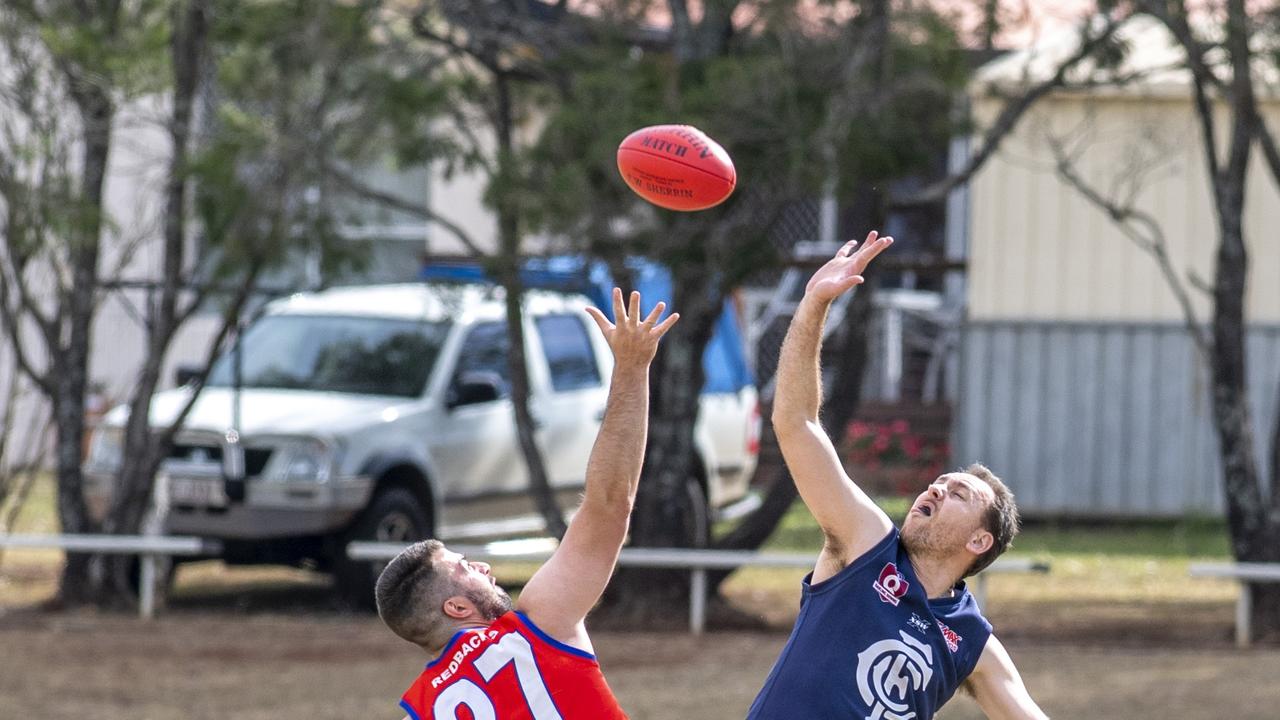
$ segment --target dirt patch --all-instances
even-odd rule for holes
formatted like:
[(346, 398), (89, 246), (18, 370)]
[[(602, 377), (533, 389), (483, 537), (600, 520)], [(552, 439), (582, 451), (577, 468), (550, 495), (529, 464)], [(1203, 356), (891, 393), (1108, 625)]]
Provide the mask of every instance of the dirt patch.
[[(291, 610), (266, 612), (207, 609), (207, 600), (180, 601), (156, 622), (96, 613), (50, 614), (27, 610), (11, 611), (0, 620), (0, 704), (4, 717), (62, 720), (89, 716), (104, 720), (274, 719), (286, 714), (320, 720), (346, 718), (400, 718), (395, 701), (427, 659), (415, 648), (394, 638), (373, 616), (333, 613), (321, 603), (308, 607), (296, 599)], [(1031, 690), (1049, 714), (1057, 717), (1221, 719), (1226, 708), (1233, 719), (1274, 718), (1280, 691), (1272, 676), (1280, 666), (1280, 649), (1239, 652), (1229, 647), (1230, 606), (1193, 608), (1003, 607), (996, 619)], [(634, 720), (684, 719), (731, 720), (742, 718), (786, 639), (785, 627), (763, 632), (714, 632), (699, 639), (682, 633), (593, 632), (608, 679)], [(938, 717), (953, 720), (983, 717), (969, 700), (958, 697)], [(266, 604), (256, 595), (249, 606)]]
[[(47, 613), (13, 605), (0, 609), (0, 718), (128, 720), (277, 720), (282, 716), (325, 720), (403, 717), (395, 702), (427, 660), (418, 649), (393, 637), (374, 616), (338, 612), (325, 578), (295, 571), (238, 572), (215, 578), (213, 569), (185, 572), (167, 610), (155, 621), (95, 612)], [(1052, 717), (1102, 720), (1148, 718), (1271, 720), (1280, 706), (1279, 648), (1237, 651), (1230, 644), (1233, 610), (1230, 600), (1170, 602), (1085, 600), (1012, 600), (996, 595), (987, 610), (1033, 694)], [(739, 720), (745, 713), (782, 647), (794, 617), (797, 591), (768, 593), (749, 588), (734, 594), (735, 605), (761, 617), (757, 630), (718, 630), (698, 639), (682, 632), (624, 632), (597, 629), (592, 632), (607, 678), (634, 720)], [(972, 720), (983, 715), (964, 697), (953, 700), (938, 716), (947, 720)]]

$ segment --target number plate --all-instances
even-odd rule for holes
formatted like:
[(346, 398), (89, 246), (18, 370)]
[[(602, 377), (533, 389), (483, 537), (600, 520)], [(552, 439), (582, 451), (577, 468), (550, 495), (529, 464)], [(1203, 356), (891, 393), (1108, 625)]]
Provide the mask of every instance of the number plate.
[(171, 478), (169, 486), (170, 504), (206, 507), (225, 507), (227, 503), (223, 480), (219, 478)]

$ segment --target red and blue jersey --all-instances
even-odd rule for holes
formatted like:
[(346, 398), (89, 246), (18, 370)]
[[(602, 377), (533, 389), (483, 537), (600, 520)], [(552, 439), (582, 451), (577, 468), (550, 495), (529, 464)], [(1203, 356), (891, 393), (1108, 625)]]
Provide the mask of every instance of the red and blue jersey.
[(596, 656), (553, 639), (520, 612), (507, 612), (487, 627), (457, 632), (436, 660), (430, 662), (399, 703), (413, 720), (627, 720), (602, 675)]
[(801, 610), (789, 640), (748, 714), (748, 720), (847, 720), (854, 717), (878, 720), (929, 720), (973, 670), (992, 632), (970, 592), (960, 584), (951, 598), (928, 598), (895, 528), (875, 547), (831, 577), (814, 585), (804, 578)]

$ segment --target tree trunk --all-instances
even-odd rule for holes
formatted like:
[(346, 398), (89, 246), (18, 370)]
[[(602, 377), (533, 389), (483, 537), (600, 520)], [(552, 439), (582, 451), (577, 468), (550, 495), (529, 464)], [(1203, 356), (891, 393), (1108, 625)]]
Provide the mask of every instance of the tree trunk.
[(1252, 641), (1266, 643), (1280, 643), (1280, 586), (1275, 583), (1256, 583), (1251, 586), (1252, 598), (1251, 627)]
[[(704, 377), (702, 357), (723, 306), (724, 295), (708, 285), (707, 276), (695, 262), (672, 268), (673, 293), (671, 306), (681, 314), (681, 320), (664, 339), (652, 367), (651, 402), (648, 443), (631, 526), (631, 547), (705, 547), (709, 538), (709, 520), (706, 502), (706, 475), (715, 469), (699, 467), (694, 435)], [(610, 585), (607, 597), (611, 613), (629, 625), (639, 622), (658, 623), (683, 620), (687, 611), (689, 580), (688, 571), (645, 568), (622, 568)]]
[(1212, 327), (1213, 347), (1211, 367), (1212, 371), (1213, 411), (1219, 439), (1221, 462), (1226, 492), (1228, 522), (1232, 532), (1232, 544), (1237, 559), (1265, 561), (1280, 548), (1268, 547), (1267, 519), (1261, 497), (1259, 470), (1255, 460), (1253, 436), (1245, 386), (1245, 353), (1243, 307), (1247, 261), (1242, 234), (1241, 220), (1243, 200), (1243, 186), (1236, 191), (1226, 190), (1227, 199), (1233, 206), (1219, 209), (1221, 238), (1217, 259)]
[[(93, 209), (83, 226), (76, 228), (76, 237), (69, 248), (73, 285), (62, 292), (60, 315), (65, 325), (53, 358), (57, 390), (53, 405), (57, 425), (56, 456), (58, 514), (62, 533), (82, 533), (92, 529), (82, 494), (81, 456), (85, 434), (84, 405), (90, 353), (102, 216), (103, 189), (109, 153), (114, 109), (105, 91), (76, 78), (71, 78), (72, 90), (82, 121), (84, 148), (81, 194), (85, 205)], [(79, 604), (88, 600), (89, 555), (68, 552), (56, 599), (63, 604)]]
[(530, 393), (524, 344), (523, 316), (521, 306), (522, 285), (516, 258), (500, 259), (502, 267), (498, 275), (505, 290), (506, 328), (510, 348), (508, 357), (511, 380), (511, 399), (520, 447), (527, 467), (530, 493), (537, 509), (544, 519), (547, 533), (561, 539), (568, 528), (554, 495), (542, 455), (535, 438), (536, 422), (529, 408)]
[[(1263, 502), (1250, 413), (1246, 392), (1244, 297), (1247, 260), (1242, 231), (1243, 181), (1241, 177), (1238, 187), (1226, 182), (1221, 194), (1226, 202), (1220, 203), (1221, 233), (1214, 296), (1212, 378), (1214, 418), (1218, 433), (1227, 504), (1227, 516), (1234, 555), (1238, 561), (1280, 563), (1280, 514), (1270, 510), (1275, 507), (1276, 485), (1272, 484), (1270, 502)], [(1251, 624), (1256, 639), (1280, 639), (1280, 588), (1272, 584), (1254, 584)]]
[[(523, 284), (520, 276), (521, 246), (518, 209), (504, 191), (499, 193), (497, 203), (500, 249), (496, 259), (497, 277), (505, 290), (506, 326), (509, 345), (508, 363), (511, 380), (511, 398), (519, 443), (526, 464), (532, 498), (545, 523), (547, 533), (561, 539), (568, 528), (556, 501), (543, 458), (535, 438), (536, 422), (529, 408), (530, 390), (525, 352), (522, 307)], [(494, 127), (499, 150), (499, 183), (509, 179), (515, 169), (513, 108), (509, 78), (499, 72), (494, 72), (496, 102)]]
[(1275, 415), (1272, 420), (1272, 435), (1270, 440), (1269, 463), (1269, 513), (1273, 525), (1280, 526), (1280, 383), (1277, 383), (1277, 397)]
[[(189, 0), (173, 7), (173, 36), (171, 45), (174, 79), (172, 118), (169, 125), (171, 153), (166, 188), (166, 208), (164, 224), (163, 267), (159, 302), (148, 302), (148, 350), (132, 392), (129, 417), (125, 429), (123, 462), (118, 475), (117, 492), (104, 530), (109, 533), (132, 534), (139, 533), (150, 504), (156, 473), (171, 444), (173, 435), (152, 433), (150, 422), (150, 401), (159, 384), (163, 360), (177, 329), (178, 295), (183, 285), (186, 262), (187, 228), (186, 212), (190, 190), (187, 162), (194, 102), (207, 38), (209, 0)], [(135, 590), (133, 577), (134, 557), (114, 555), (94, 592), (100, 605), (132, 604)]]

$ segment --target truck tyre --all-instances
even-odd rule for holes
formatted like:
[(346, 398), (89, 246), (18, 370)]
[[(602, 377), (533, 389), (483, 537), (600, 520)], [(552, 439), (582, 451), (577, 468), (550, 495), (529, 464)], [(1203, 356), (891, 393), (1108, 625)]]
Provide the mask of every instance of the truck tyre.
[(376, 610), (374, 590), (378, 576), (388, 563), (384, 561), (356, 561), (345, 558), (346, 543), (356, 540), (407, 544), (429, 538), (433, 530), (429, 516), (412, 492), (402, 487), (390, 487), (380, 490), (342, 538), (342, 547), (339, 552), (340, 558), (335, 567), (335, 583), (342, 598), (351, 607), (366, 610)]
[(709, 501), (702, 483), (694, 476), (687, 480), (678, 510), (680, 519), (680, 535), (678, 539), (681, 547), (696, 548), (705, 548), (709, 546), (711, 534)]

